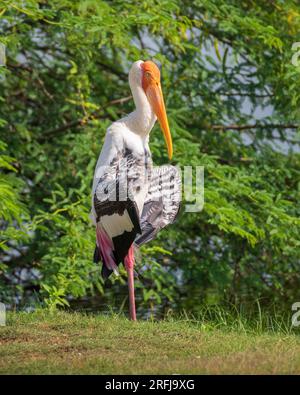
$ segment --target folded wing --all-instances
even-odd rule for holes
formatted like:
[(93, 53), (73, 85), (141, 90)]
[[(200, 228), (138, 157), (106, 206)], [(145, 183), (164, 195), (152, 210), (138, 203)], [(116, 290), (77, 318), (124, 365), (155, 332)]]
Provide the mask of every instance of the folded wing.
[(180, 172), (176, 167), (169, 165), (165, 165), (160, 167), (156, 167), (152, 169), (151, 180), (150, 184), (143, 208), (142, 214), (140, 219), (140, 223), (142, 234), (137, 236), (134, 243), (139, 246), (152, 240), (160, 230), (169, 224), (173, 223), (177, 216), (180, 208), (181, 196), (181, 176)]

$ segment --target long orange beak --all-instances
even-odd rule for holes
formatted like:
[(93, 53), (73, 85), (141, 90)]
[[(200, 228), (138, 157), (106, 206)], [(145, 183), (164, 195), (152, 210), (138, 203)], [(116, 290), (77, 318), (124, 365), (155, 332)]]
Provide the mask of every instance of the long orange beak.
[(165, 106), (163, 95), (160, 82), (154, 80), (149, 83), (147, 87), (146, 92), (147, 97), (160, 124), (161, 128), (163, 132), (167, 147), (169, 159), (172, 159), (173, 152), (173, 148), (171, 135), (167, 116)]

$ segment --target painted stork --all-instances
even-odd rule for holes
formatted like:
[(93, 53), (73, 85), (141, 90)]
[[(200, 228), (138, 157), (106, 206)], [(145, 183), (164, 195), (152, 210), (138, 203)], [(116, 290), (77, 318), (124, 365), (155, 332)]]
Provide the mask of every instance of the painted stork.
[(118, 264), (124, 263), (128, 276), (130, 318), (136, 321), (136, 315), (134, 289), (134, 247), (138, 247), (154, 238), (158, 231), (174, 221), (178, 213), (180, 204), (181, 182), (180, 173), (176, 167), (169, 165), (158, 167), (153, 167), (149, 145), (149, 134), (158, 118), (166, 142), (169, 160), (173, 152), (172, 141), (160, 81), (160, 70), (152, 61), (136, 61), (132, 66), (129, 73), (129, 82), (136, 109), (128, 115), (112, 124), (107, 130), (105, 140), (95, 170), (92, 192), (92, 219), (96, 227), (96, 245), (94, 255), (94, 262), (102, 261), (102, 275), (105, 280), (112, 273), (118, 274)]

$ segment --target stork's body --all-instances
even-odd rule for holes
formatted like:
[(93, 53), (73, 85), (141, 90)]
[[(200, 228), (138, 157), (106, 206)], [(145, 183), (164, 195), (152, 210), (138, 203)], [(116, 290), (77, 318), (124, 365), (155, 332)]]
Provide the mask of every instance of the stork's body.
[(103, 262), (102, 274), (105, 279), (113, 272), (117, 273), (119, 264), (124, 262), (128, 275), (130, 314), (132, 319), (136, 320), (134, 296), (134, 244), (139, 245), (152, 239), (158, 231), (174, 220), (178, 212), (180, 201), (180, 176), (176, 168), (172, 166), (153, 167), (149, 145), (149, 135), (158, 117), (166, 139), (169, 157), (172, 157), (172, 143), (161, 90), (159, 71), (155, 63), (138, 61), (133, 64), (129, 74), (129, 81), (136, 108), (132, 113), (111, 125), (107, 131), (104, 144), (96, 166), (93, 184), (92, 197), (92, 215), (96, 228), (96, 244), (94, 260)]

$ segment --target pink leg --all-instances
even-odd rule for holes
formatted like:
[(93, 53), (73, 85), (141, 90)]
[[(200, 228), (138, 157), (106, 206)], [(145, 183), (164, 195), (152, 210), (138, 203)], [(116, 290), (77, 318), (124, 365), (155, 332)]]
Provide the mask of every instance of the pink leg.
[(130, 316), (131, 320), (136, 321), (136, 311), (135, 304), (134, 283), (134, 250), (133, 245), (132, 245), (129, 250), (127, 255), (125, 258), (124, 262), (128, 275), (128, 280), (129, 298)]

